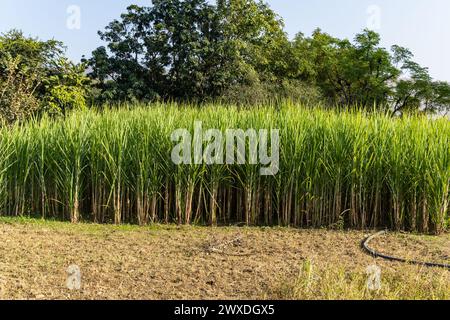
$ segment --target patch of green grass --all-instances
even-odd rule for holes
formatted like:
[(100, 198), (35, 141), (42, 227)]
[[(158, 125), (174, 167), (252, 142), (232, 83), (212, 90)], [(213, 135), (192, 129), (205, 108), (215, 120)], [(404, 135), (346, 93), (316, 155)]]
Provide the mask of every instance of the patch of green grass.
[[(103, 234), (113, 232), (121, 232), (125, 233), (130, 232), (139, 232), (178, 231), (188, 231), (199, 230), (210, 227), (202, 226), (179, 225), (173, 224), (158, 224), (158, 223), (142, 226), (131, 224), (121, 224), (117, 225), (111, 224), (101, 224), (89, 222), (72, 223), (65, 221), (60, 221), (52, 219), (47, 219), (28, 217), (10, 217), (0, 216), (0, 224), (15, 225), (23, 225), (42, 230), (43, 228), (61, 232), (80, 232), (86, 234)], [(256, 229), (261, 230), (286, 230), (286, 228), (280, 227), (239, 227), (239, 230), (244, 231), (247, 229), (252, 230)], [(219, 228), (221, 232), (235, 232), (238, 227), (232, 226), (223, 226)]]
[(49, 219), (44, 219), (24, 217), (4, 217), (0, 217), (0, 224), (18, 225), (25, 225), (30, 227), (39, 229), (46, 228), (51, 230), (64, 232), (68, 231), (95, 234), (101, 234), (107, 232), (137, 232), (148, 231), (169, 230), (177, 228), (175, 225), (167, 225), (155, 224), (146, 226), (142, 226), (127, 224), (114, 225), (112, 224), (99, 224), (87, 222), (74, 224), (66, 221), (60, 221)]

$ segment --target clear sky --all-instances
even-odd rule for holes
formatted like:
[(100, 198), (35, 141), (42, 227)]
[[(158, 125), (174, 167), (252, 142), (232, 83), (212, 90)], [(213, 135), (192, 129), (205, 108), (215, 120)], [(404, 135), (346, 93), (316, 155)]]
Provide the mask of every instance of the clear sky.
[[(450, 81), (450, 1), (446, 0), (268, 0), (269, 5), (285, 20), (286, 30), (291, 36), (300, 31), (308, 35), (317, 27), (335, 36), (349, 38), (368, 26), (382, 34), (383, 46), (388, 47), (395, 43), (410, 48), (416, 56), (416, 61), (429, 68), (432, 75), (438, 79)], [(104, 28), (111, 20), (118, 17), (128, 5), (133, 3), (139, 5), (150, 4), (151, 0), (0, 0), (0, 33), (13, 28), (21, 29), (28, 35), (37, 36), (42, 39), (54, 38), (63, 41), (68, 48), (68, 56), (74, 60), (79, 60), (83, 54), (89, 56), (90, 52), (101, 44), (96, 31)]]

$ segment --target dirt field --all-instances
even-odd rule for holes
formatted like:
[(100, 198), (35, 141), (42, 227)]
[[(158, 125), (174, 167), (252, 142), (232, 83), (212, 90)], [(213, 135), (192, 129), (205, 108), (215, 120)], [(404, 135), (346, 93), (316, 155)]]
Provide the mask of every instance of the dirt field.
[[(450, 270), (427, 268), (375, 260), (360, 250), (360, 242), (369, 233), (319, 230), (300, 230), (281, 228), (206, 228), (166, 226), (140, 227), (130, 226), (72, 225), (65, 223), (1, 218), (0, 223), (0, 299), (450, 299)], [(450, 262), (450, 235), (437, 237), (391, 234), (373, 242), (373, 246), (387, 253), (409, 258), (430, 259), (435, 262)], [(77, 265), (81, 271), (81, 290), (69, 290), (66, 285), (67, 269), (71, 265)], [(381, 268), (381, 287), (374, 291), (368, 290), (366, 268), (374, 264)]]

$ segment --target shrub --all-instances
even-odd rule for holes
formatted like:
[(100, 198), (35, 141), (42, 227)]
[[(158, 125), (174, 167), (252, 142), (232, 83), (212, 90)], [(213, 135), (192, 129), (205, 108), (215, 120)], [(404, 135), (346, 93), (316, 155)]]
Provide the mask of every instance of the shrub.
[(86, 107), (88, 84), (88, 79), (84, 74), (85, 66), (84, 64), (76, 65), (66, 59), (60, 59), (58, 62), (57, 72), (54, 74), (49, 76), (43, 80), (46, 93), (43, 99), (44, 110), (52, 114), (60, 114), (64, 115), (71, 110), (80, 110)]
[(321, 104), (323, 99), (318, 88), (298, 80), (284, 80), (276, 82), (261, 81), (255, 81), (249, 84), (236, 84), (226, 90), (219, 100), (223, 103), (227, 104), (246, 105), (259, 105), (272, 104), (275, 102), (279, 102), (288, 100), (294, 103), (315, 105), (317, 104)]

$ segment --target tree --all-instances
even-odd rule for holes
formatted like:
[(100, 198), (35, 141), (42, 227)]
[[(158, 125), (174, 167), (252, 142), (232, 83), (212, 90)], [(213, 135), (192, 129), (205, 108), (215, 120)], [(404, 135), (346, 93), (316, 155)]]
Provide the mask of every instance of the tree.
[(353, 42), (335, 38), (317, 29), (309, 39), (300, 33), (295, 38), (292, 43), (293, 58), (291, 60), (290, 74), (295, 78), (317, 85), (331, 105), (350, 106), (356, 105), (361, 107), (391, 109), (395, 115), (400, 112), (421, 110), (429, 112), (449, 108), (449, 84), (445, 82), (433, 81), (427, 69), (414, 62), (412, 53), (408, 49), (394, 45), (390, 51), (380, 47), (380, 36), (373, 31), (365, 30), (356, 36)]
[[(13, 59), (20, 58), (18, 66), (21, 69), (34, 69), (40, 72), (43, 72), (54, 67), (55, 61), (62, 57), (64, 53), (64, 48), (62, 43), (56, 40), (42, 41), (29, 37), (25, 37), (21, 31), (13, 29), (1, 35), (0, 36), (0, 60), (3, 60), (8, 57), (12, 57)], [(4, 73), (4, 69), (0, 69), (0, 73)]]
[(393, 57), (387, 50), (379, 47), (380, 37), (373, 31), (365, 30), (360, 34), (356, 35), (354, 44), (347, 40), (341, 40), (333, 37), (317, 29), (310, 38), (305, 38), (303, 34), (298, 34), (294, 40), (293, 44), (296, 57), (295, 62), (298, 66), (297, 77), (318, 84), (325, 96), (332, 104), (353, 105), (359, 105), (365, 107), (372, 107), (377, 104), (384, 105), (392, 91), (391, 84), (400, 76), (400, 71), (394, 65)]
[(186, 99), (203, 100), (219, 97), (229, 86), (272, 78), (272, 74), (280, 73), (280, 61), (277, 53), (283, 52), (281, 45), (288, 45), (287, 38), (283, 31), (281, 21), (265, 3), (248, 0), (219, 0), (216, 6), (208, 4), (207, 0), (156, 0), (151, 7), (130, 6), (120, 19), (110, 23), (104, 32), (100, 32), (101, 39), (107, 42), (107, 47), (101, 47), (94, 51), (89, 63), (91, 69), (90, 76), (94, 79), (100, 91), (99, 98), (106, 101), (112, 98), (122, 100)]
[(286, 34), (283, 29), (284, 25), (282, 20), (267, 4), (262, 1), (244, 0), (218, 0), (217, 9), (222, 20), (222, 22), (220, 26), (229, 56), (237, 58), (235, 65), (243, 67), (238, 69), (245, 80), (252, 80), (251, 74), (249, 79), (245, 79), (246, 74), (251, 73), (257, 75), (258, 80), (274, 80), (277, 78), (284, 77), (289, 65), (284, 61), (283, 56), (287, 57), (290, 52), (290, 45)]
[(175, 98), (200, 97), (206, 94), (213, 95), (215, 90), (214, 86), (216, 82), (208, 79), (217, 75), (215, 68), (220, 61), (217, 57), (220, 49), (214, 46), (218, 37), (217, 32), (219, 21), (212, 7), (202, 0), (183, 1), (175, 0), (164, 1), (155, 0), (152, 7), (141, 7), (134, 5), (127, 8), (127, 13), (121, 15), (121, 20), (115, 20), (109, 24), (104, 32), (99, 32), (101, 39), (108, 43), (107, 48), (101, 47), (95, 50), (89, 64), (92, 69), (90, 76), (96, 80), (101, 92), (100, 99), (105, 100), (112, 98), (119, 100), (154, 100), (160, 98)]
[(75, 65), (64, 56), (64, 48), (61, 42), (55, 40), (43, 41), (25, 36), (19, 30), (12, 30), (0, 36), (0, 83), (2, 87), (2, 93), (0, 111), (4, 120), (11, 122), (23, 120), (34, 114), (50, 110), (54, 113), (60, 114), (69, 109), (79, 108), (85, 106), (86, 102), (87, 79), (84, 74), (85, 67), (81, 65)]
[(450, 84), (442, 81), (434, 81), (430, 75), (428, 69), (421, 66), (412, 60), (413, 54), (406, 49), (400, 49), (396, 46), (394, 50), (397, 56), (403, 54), (403, 63), (401, 67), (405, 77), (396, 82), (395, 89), (392, 95), (393, 105), (392, 109), (394, 114), (410, 111), (423, 111), (429, 113), (433, 113), (450, 109)]

